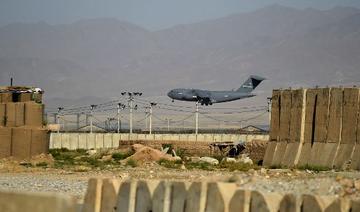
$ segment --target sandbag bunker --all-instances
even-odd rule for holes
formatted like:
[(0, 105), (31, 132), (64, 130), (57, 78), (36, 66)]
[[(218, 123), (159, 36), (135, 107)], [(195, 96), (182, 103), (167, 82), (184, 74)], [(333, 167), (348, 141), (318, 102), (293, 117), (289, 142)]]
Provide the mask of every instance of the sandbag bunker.
[(49, 135), (48, 131), (44, 126), (44, 104), (42, 104), (42, 99), (43, 91), (39, 88), (11, 86), (12, 87), (0, 87), (0, 158), (13, 157), (17, 159), (28, 159), (32, 156), (44, 153), (48, 153), (49, 147)]
[(287, 90), (274, 90), (272, 97), (272, 107), (270, 129), (270, 140), (268, 144), (264, 158), (263, 164), (267, 166), (290, 167), (313, 166), (341, 169), (360, 169), (360, 110), (359, 106), (360, 96), (360, 88), (323, 88)]

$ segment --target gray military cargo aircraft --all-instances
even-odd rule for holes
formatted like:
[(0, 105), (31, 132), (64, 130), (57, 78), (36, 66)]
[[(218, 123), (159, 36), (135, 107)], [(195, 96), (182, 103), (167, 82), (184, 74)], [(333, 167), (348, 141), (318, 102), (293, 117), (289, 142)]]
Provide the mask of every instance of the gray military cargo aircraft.
[(219, 103), (232, 101), (252, 97), (257, 95), (251, 93), (265, 78), (259, 76), (251, 75), (245, 82), (241, 87), (236, 90), (226, 91), (214, 91), (195, 89), (186, 89), (182, 88), (176, 89), (171, 90), (167, 95), (173, 100), (188, 101), (193, 101), (201, 103), (201, 105), (211, 105), (214, 103)]

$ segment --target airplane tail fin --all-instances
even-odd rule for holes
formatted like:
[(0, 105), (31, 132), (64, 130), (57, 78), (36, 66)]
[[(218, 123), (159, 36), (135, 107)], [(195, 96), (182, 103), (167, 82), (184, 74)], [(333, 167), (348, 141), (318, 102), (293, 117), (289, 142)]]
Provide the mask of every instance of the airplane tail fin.
[(236, 90), (238, 92), (249, 93), (253, 91), (265, 78), (258, 76), (252, 75), (244, 82), (246, 83), (242, 84), (240, 88)]

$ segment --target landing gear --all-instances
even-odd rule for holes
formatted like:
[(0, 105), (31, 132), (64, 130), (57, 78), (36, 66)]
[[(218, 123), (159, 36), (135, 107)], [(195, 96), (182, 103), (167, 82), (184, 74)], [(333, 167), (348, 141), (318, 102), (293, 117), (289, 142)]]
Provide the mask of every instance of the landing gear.
[(172, 102), (174, 102), (174, 99), (172, 99)]

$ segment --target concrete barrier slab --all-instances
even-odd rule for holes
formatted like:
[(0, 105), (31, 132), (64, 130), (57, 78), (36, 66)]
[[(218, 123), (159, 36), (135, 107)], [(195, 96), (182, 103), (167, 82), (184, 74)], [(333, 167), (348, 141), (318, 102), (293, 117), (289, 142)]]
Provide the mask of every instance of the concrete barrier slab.
[(350, 160), (351, 160), (351, 156), (354, 150), (355, 146), (355, 144), (340, 144), (338, 147), (337, 153), (333, 165), (335, 168), (342, 169), (346, 168), (347, 164), (349, 164)]
[(336, 143), (321, 143), (317, 142), (319, 143), (314, 143), (314, 144), (311, 150), (311, 158), (309, 164), (317, 166), (319, 166), (331, 168), (333, 167), (334, 159), (334, 155), (335, 157), (338, 148), (338, 144)]
[(296, 196), (293, 194), (285, 194), (280, 203), (280, 208), (279, 212), (301, 212), (301, 198)]
[(115, 148), (119, 147), (120, 135), (121, 134), (116, 134), (118, 133), (114, 134), (113, 135), (113, 145), (112, 143), (113, 148)]
[(157, 211), (168, 212), (170, 211), (171, 187), (170, 182), (166, 182), (162, 181), (158, 183), (156, 188), (152, 197), (152, 211)]
[(270, 141), (272, 142), (268, 142), (263, 161), (263, 165), (266, 166), (271, 166), (275, 151), (277, 143), (276, 141)]
[(271, 117), (270, 128), (270, 141), (275, 142), (279, 140), (279, 136), (280, 118), (280, 107), (281, 91), (277, 90), (273, 90), (272, 97)]
[[(291, 113), (292, 95), (292, 91), (290, 90), (284, 90), (281, 92), (280, 111), (279, 109), (280, 114), (280, 118), (279, 137), (280, 137), (279, 141), (282, 142), (289, 142), (290, 140), (290, 129)], [(285, 151), (281, 152), (284, 153)]]
[(61, 140), (62, 140), (61, 144), (61, 148), (65, 148), (70, 149), (70, 135), (66, 133), (62, 133), (61, 136)]
[(87, 138), (86, 137), (87, 145), (87, 149), (95, 149), (96, 147), (96, 142), (95, 135), (94, 133), (93, 133), (86, 134)]
[(133, 212), (135, 208), (135, 201), (131, 202), (129, 201), (131, 200), (135, 200), (135, 186), (137, 185), (133, 185), (137, 182), (130, 183), (132, 182), (127, 181), (121, 183), (118, 193), (117, 201), (116, 212)]
[(8, 192), (2, 191), (4, 192), (0, 192), (0, 211), (9, 212), (23, 212), (27, 211), (46, 212), (50, 211), (55, 212), (65, 212), (63, 211), (72, 212), (76, 212), (77, 210), (75, 200), (69, 196), (62, 195), (50, 193), (45, 193), (15, 192)]
[(265, 212), (275, 212), (279, 211), (280, 207), (280, 203), (282, 199), (283, 196), (279, 194), (275, 193), (266, 193), (266, 194), (258, 192), (259, 191), (252, 191), (251, 194), (250, 207), (250, 211)]
[(208, 186), (207, 192), (207, 196), (205, 210), (207, 212), (219, 211), (230, 212), (229, 207), (230, 202), (236, 190), (236, 185), (233, 183), (209, 183)]
[(152, 211), (152, 194), (150, 186), (148, 186), (148, 182), (143, 181), (139, 181), (137, 184), (136, 190), (135, 211), (144, 212), (148, 211)]
[(51, 135), (51, 139), (53, 144), (52, 148), (61, 148), (62, 144), (60, 143), (62, 142), (61, 135), (60, 133), (52, 133)]
[(310, 143), (307, 142), (303, 143), (300, 154), (298, 164), (297, 162), (297, 166), (302, 167), (300, 166), (304, 166), (308, 164), (309, 164), (309, 163), (311, 156), (311, 143)]
[(73, 134), (70, 136), (69, 137), (70, 146), (69, 149), (74, 150), (79, 149), (79, 138), (78, 134)]
[(287, 144), (286, 142), (277, 142), (273, 158), (271, 164), (273, 166), (280, 166), (284, 156), (286, 150)]
[(101, 212), (112, 212), (116, 211), (117, 207), (117, 202), (118, 194), (121, 182), (119, 180), (111, 179), (104, 179), (103, 182), (101, 197)]
[(299, 143), (301, 142), (292, 142), (286, 144), (286, 147), (283, 158), (281, 161), (281, 166), (288, 167), (294, 167), (296, 164), (296, 158), (300, 153), (298, 152), (302, 149), (299, 148), (301, 144)]
[[(342, 122), (342, 116), (343, 108), (342, 110), (343, 104), (343, 89), (341, 88), (331, 88), (330, 102), (329, 109), (329, 122), (328, 124), (327, 143), (340, 143)], [(335, 158), (335, 155), (330, 156)]]
[(358, 170), (360, 170), (360, 143), (356, 143), (358, 144), (355, 144), (354, 150), (351, 160), (351, 169)]
[(185, 209), (185, 203), (187, 195), (187, 191), (186, 186), (184, 182), (173, 182), (171, 185), (171, 201), (170, 212), (183, 212)]
[(360, 211), (360, 200), (359, 199), (357, 200), (351, 200), (351, 210), (352, 212), (356, 211)]
[(101, 210), (101, 199), (103, 180), (101, 179), (90, 179), (88, 182), (88, 186), (86, 194), (84, 200), (83, 209), (82, 207), (82, 212), (100, 212)]
[(323, 89), (318, 89), (318, 91), (315, 112), (316, 115), (315, 118), (314, 143), (318, 142), (325, 143), (327, 139), (327, 130), (329, 119), (330, 92), (330, 88), (321, 88)]
[(79, 135), (79, 149), (88, 149), (87, 140), (87, 134), (81, 133)]
[(251, 191), (245, 190), (236, 190), (229, 204), (229, 211), (244, 212), (248, 212), (250, 208), (250, 201)]
[(115, 134), (110, 133), (108, 134), (104, 134), (104, 148), (113, 148), (113, 135)]
[(332, 211), (342, 211), (340, 210), (330, 210), (330, 208), (334, 208), (334, 205), (332, 205), (336, 199), (334, 196), (321, 196), (311, 195), (305, 194), (307, 195), (302, 195), (302, 211), (311, 211), (315, 212)]
[(103, 148), (104, 148), (104, 134), (102, 133), (96, 133), (95, 136), (95, 147), (96, 149)]
[(203, 212), (205, 209), (207, 189), (207, 183), (203, 182), (196, 182), (192, 183), (188, 190), (185, 206), (185, 212)]

